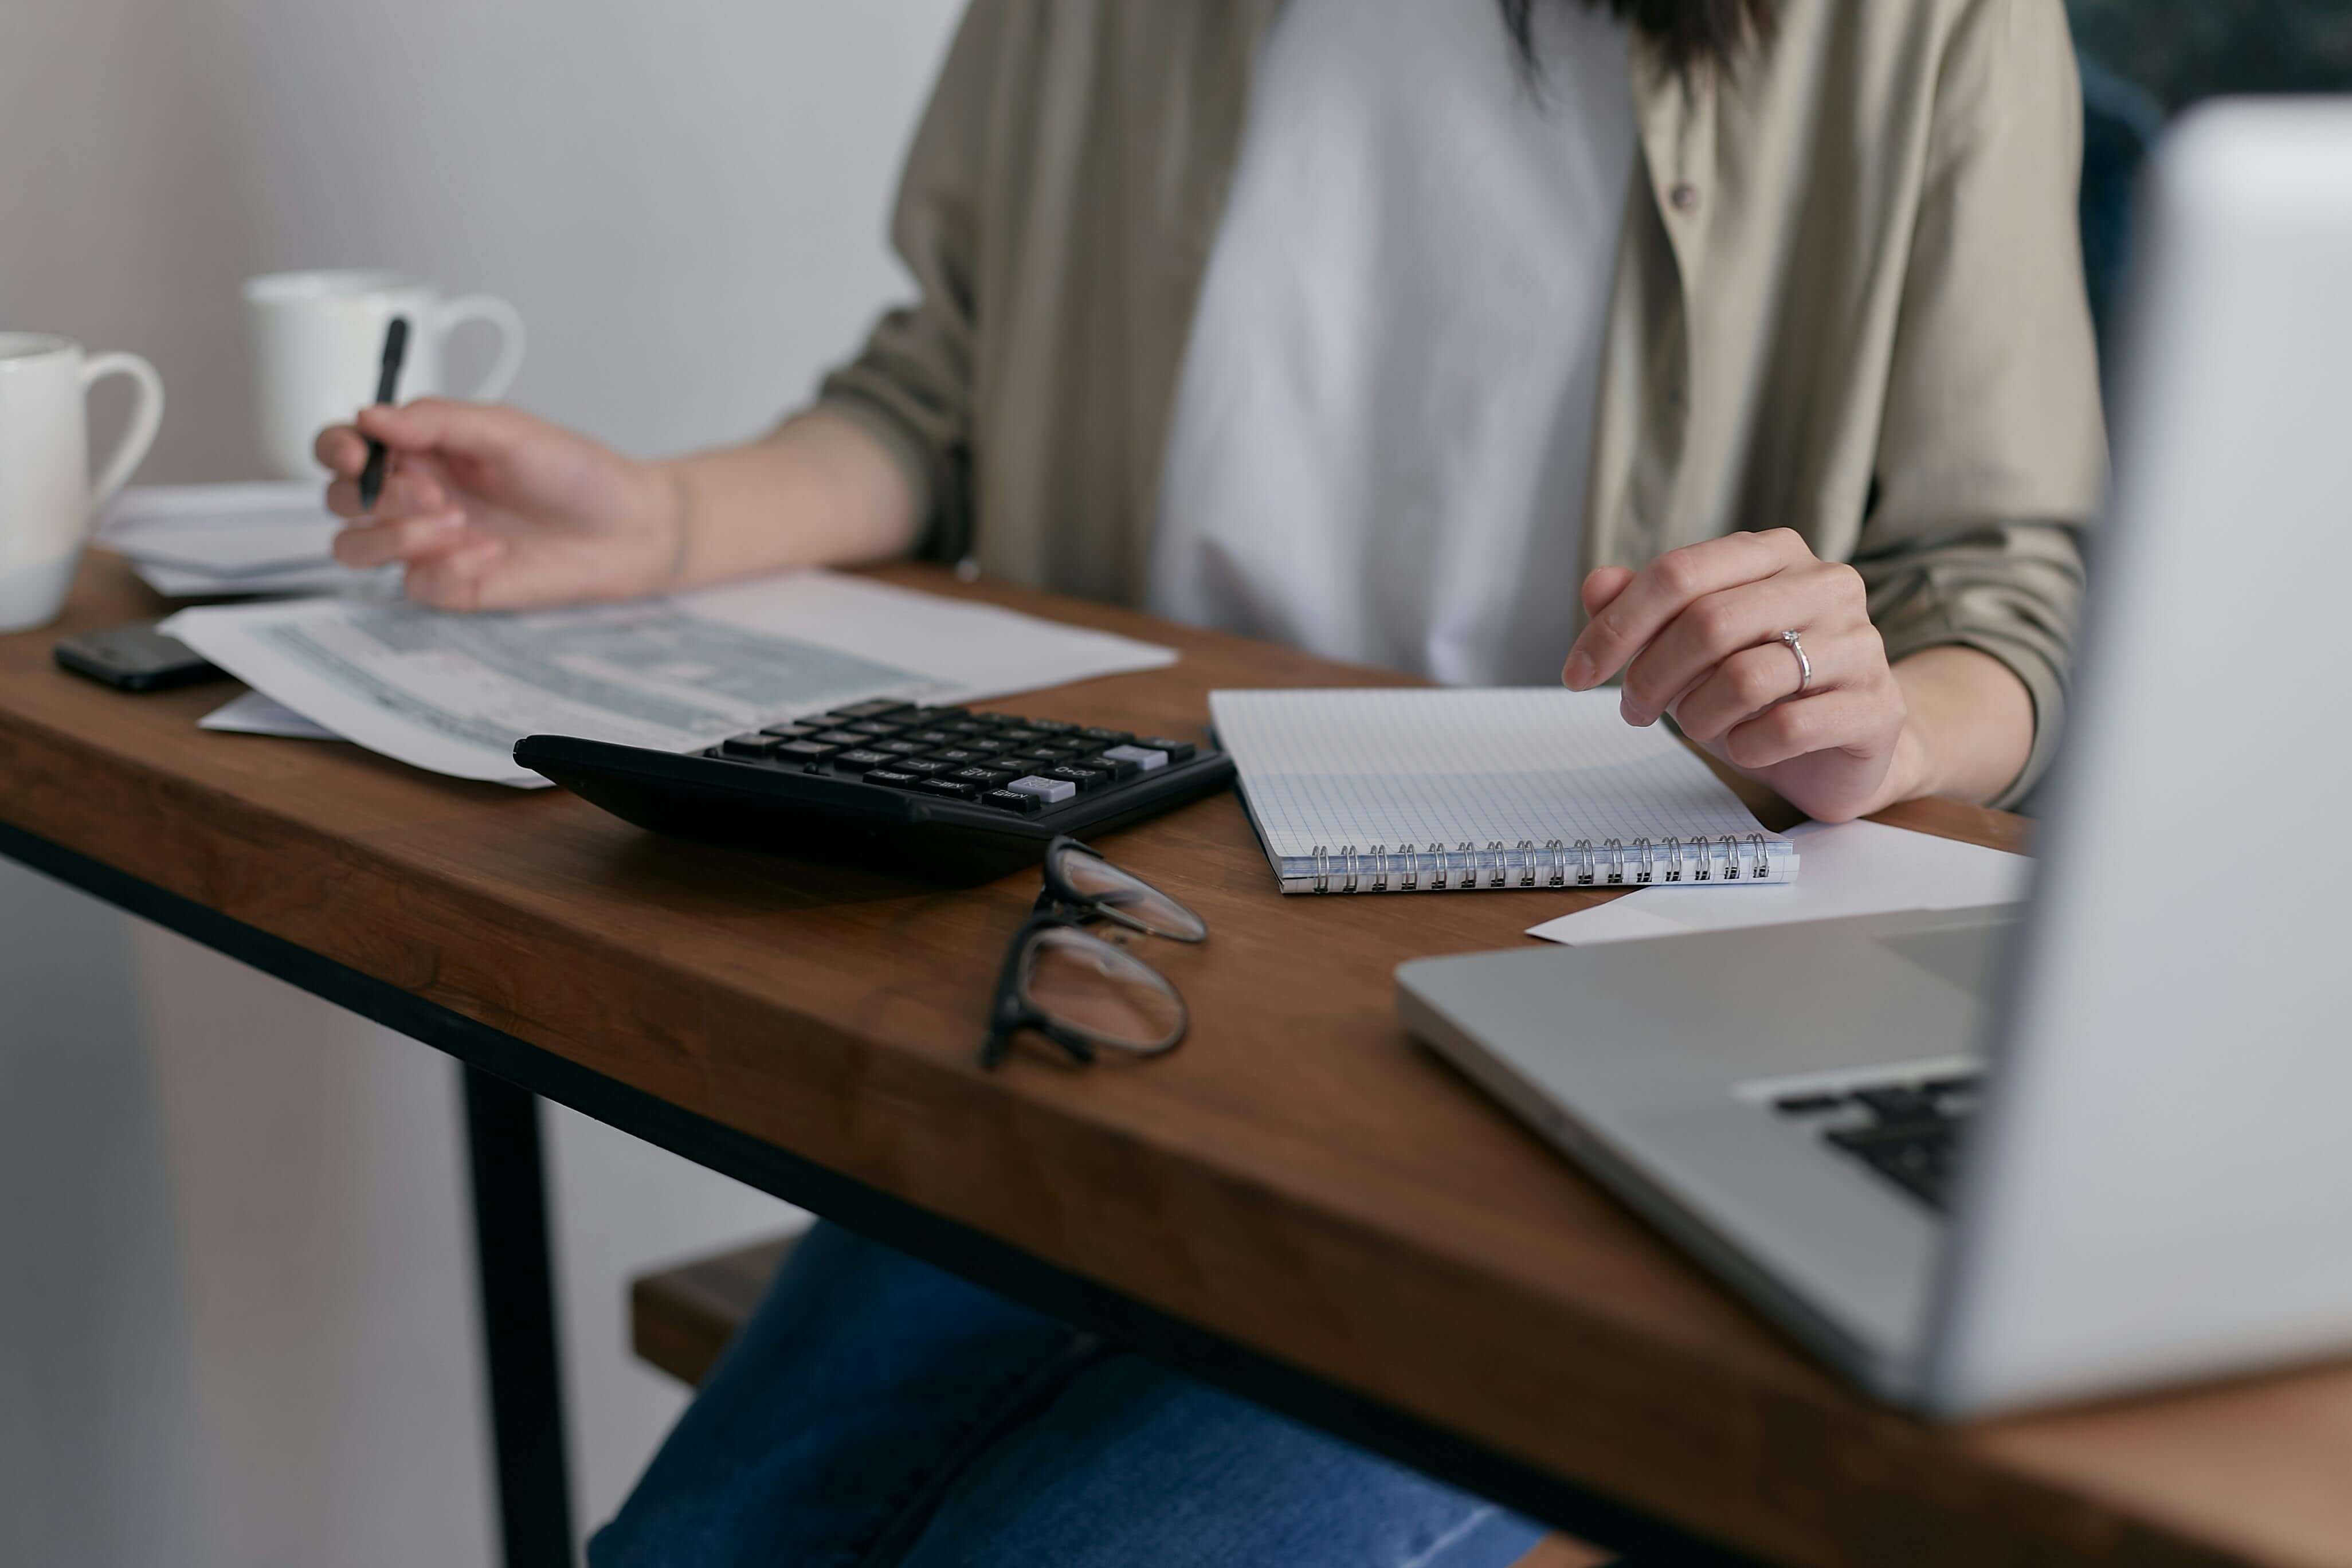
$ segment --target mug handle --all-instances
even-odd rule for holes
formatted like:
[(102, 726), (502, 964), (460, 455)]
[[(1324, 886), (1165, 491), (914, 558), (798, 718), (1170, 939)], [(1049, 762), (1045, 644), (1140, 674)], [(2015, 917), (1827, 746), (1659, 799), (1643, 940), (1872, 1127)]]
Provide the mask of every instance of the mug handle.
[(86, 360), (80, 372), (84, 393), (100, 379), (117, 374), (129, 376), (139, 388), (138, 402), (125, 431), (92, 484), (90, 501), (93, 514), (111, 500), (145, 457), (159, 430), (165, 397), (161, 378), (150, 363), (137, 354), (112, 351)]
[(437, 336), (445, 336), (464, 321), (483, 321), (498, 329), (501, 345), (496, 361), (467, 400), (478, 402), (495, 402), (502, 397), (518, 374), (524, 353), (525, 336), (522, 320), (518, 310), (506, 300), (488, 294), (475, 294), (446, 301), (434, 312), (434, 324)]

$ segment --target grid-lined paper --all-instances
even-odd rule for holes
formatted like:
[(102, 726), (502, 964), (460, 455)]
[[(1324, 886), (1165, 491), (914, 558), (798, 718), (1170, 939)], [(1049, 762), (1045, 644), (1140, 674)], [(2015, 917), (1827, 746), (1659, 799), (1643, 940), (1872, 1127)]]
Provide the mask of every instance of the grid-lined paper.
[(1210, 700), (1219, 741), (1235, 761), (1249, 805), (1279, 874), (1298, 875), (1295, 863), (1323, 854), (1443, 847), (1681, 839), (1745, 838), (1764, 830), (1738, 797), (1663, 726), (1639, 730), (1623, 722), (1613, 689), (1219, 690)]

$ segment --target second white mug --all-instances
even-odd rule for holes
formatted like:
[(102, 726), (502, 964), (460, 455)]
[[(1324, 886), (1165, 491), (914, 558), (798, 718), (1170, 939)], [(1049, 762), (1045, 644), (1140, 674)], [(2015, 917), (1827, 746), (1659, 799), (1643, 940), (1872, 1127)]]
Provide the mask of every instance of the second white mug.
[(520, 365), (525, 340), (520, 314), (504, 300), (479, 294), (444, 300), (432, 284), (387, 270), (330, 269), (278, 273), (249, 279), (244, 288), (255, 374), (256, 413), (261, 457), (271, 472), (289, 479), (321, 479), (325, 471), (311, 456), (315, 437), (323, 426), (345, 421), (373, 398), (386, 327), (395, 316), (409, 320), (409, 335), (399, 390), (400, 400), (450, 392), (443, 379), (443, 345), (451, 331), (465, 321), (482, 321), (497, 328), (501, 342), (496, 360), (478, 385), (457, 395), (490, 402), (506, 393)]

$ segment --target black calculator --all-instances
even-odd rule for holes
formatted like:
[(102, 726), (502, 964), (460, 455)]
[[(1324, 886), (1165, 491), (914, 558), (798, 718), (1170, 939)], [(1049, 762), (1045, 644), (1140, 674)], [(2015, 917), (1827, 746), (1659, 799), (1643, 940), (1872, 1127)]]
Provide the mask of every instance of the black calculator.
[(782, 850), (813, 858), (875, 864), (939, 880), (986, 879), (1038, 858), (1055, 836), (1109, 832), (1228, 786), (1234, 773), (1231, 759), (1211, 743), (990, 711), (874, 700), (726, 739), (700, 752), (679, 754), (558, 735), (526, 736), (515, 748), (515, 761), (625, 820), (662, 833)]

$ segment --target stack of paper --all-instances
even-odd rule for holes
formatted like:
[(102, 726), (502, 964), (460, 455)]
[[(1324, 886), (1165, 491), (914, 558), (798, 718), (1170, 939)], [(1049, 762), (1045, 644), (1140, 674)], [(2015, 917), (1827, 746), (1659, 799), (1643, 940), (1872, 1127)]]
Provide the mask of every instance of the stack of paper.
[[(526, 734), (551, 732), (685, 753), (748, 730), (873, 698), (955, 703), (1174, 663), (1173, 649), (824, 571), (809, 571), (660, 599), (543, 612), (453, 616), (373, 595), (268, 602), (184, 609), (162, 628), (301, 718), (391, 757), (442, 773), (532, 788), (547, 782), (513, 763), (512, 746)], [(256, 729), (271, 719), (247, 711), (215, 716), (215, 728)]]
[(373, 581), (379, 575), (343, 568), (331, 560), (331, 542), (341, 522), (325, 510), (318, 484), (269, 484), (135, 487), (123, 491), (109, 508), (98, 531), (97, 543), (129, 557), (137, 574), (159, 593), (174, 597), (290, 594), (341, 591)]

